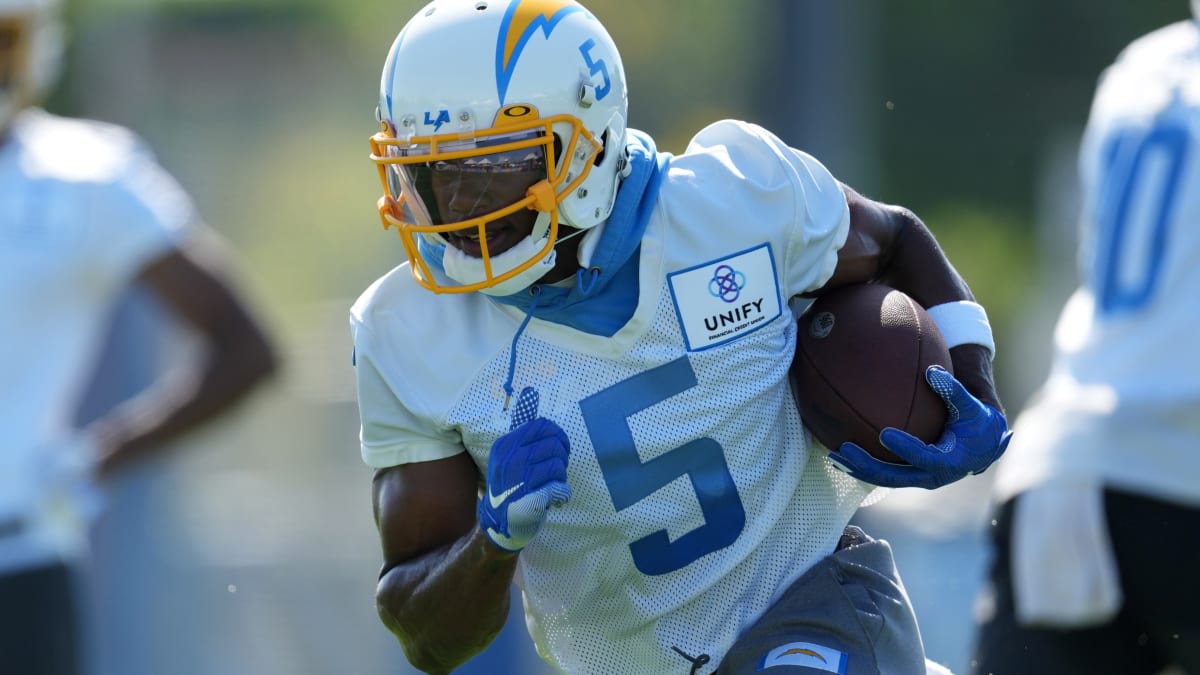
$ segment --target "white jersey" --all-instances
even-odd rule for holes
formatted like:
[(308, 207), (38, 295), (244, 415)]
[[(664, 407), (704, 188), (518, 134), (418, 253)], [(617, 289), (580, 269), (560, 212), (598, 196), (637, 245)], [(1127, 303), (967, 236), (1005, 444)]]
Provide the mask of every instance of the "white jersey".
[(132, 133), (112, 125), (60, 118), (36, 109), (18, 115), (0, 145), (0, 309), (0, 373), (4, 379), (0, 417), (0, 522), (8, 524), (0, 538), (0, 572), (74, 555), (78, 532), (65, 532), (47, 511), (45, 487), (38, 479), (48, 462), (41, 455), (69, 435), (81, 390), (91, 372), (115, 299), (147, 262), (167, 251), (192, 216), (192, 206), (182, 191), (153, 161), (146, 149)]
[(1200, 506), (1200, 307), (1196, 306), (1200, 293), (1200, 32), (1192, 20), (1162, 28), (1132, 43), (1105, 73), (1096, 94), (1081, 150), (1080, 167), (1085, 197), (1080, 251), (1083, 282), (1063, 310), (1055, 334), (1056, 353), (1050, 378), (1031, 406), (1016, 422), (1013, 441), (999, 467), (997, 489), (1000, 500), (1045, 481), (1083, 478)]
[(539, 414), (559, 424), (570, 438), (570, 502), (549, 512), (546, 524), (520, 556), (518, 581), (524, 592), (528, 626), (541, 655), (570, 673), (678, 673), (690, 665), (673, 648), (719, 662), (731, 644), (797, 577), (830, 552), (869, 487), (833, 470), (803, 429), (786, 379), (797, 336), (788, 298), (819, 286), (830, 276), (848, 229), (848, 209), (839, 185), (822, 165), (756, 126), (726, 121), (704, 129), (681, 156), (671, 158), (640, 242), (636, 311), (610, 338), (534, 317), (518, 337), (523, 312), (478, 294), (434, 295), (415, 285), (405, 264), (373, 284), (352, 308), (362, 422), (362, 455), (368, 465), (379, 467), (443, 458), (467, 450), (484, 475), (492, 443), (510, 428), (503, 386), (510, 375), (510, 347), (517, 336), (513, 388), (533, 387), (541, 394)]

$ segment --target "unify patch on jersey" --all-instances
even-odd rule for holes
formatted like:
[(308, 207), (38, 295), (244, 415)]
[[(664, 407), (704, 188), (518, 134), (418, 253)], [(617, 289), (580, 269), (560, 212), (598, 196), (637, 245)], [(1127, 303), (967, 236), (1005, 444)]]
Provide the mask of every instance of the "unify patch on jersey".
[(801, 666), (811, 669), (845, 675), (849, 656), (844, 652), (825, 646), (804, 642), (794, 642), (783, 645), (772, 650), (765, 655), (757, 667), (758, 672), (776, 666)]
[(688, 351), (699, 351), (732, 341), (764, 326), (781, 314), (782, 304), (772, 251), (768, 243), (754, 248), (668, 275), (668, 281)]

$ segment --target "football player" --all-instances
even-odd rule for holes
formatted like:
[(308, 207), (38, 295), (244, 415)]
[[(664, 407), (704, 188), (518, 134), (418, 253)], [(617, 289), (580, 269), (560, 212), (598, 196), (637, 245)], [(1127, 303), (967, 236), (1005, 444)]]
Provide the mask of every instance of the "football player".
[[(0, 361), (4, 395), (0, 407), (0, 655), (0, 670), (7, 673), (63, 675), (81, 672), (72, 574), (83, 561), (86, 520), (101, 506), (95, 482), (228, 408), (274, 370), (275, 356), (261, 328), (219, 272), (218, 248), (198, 246), (203, 232), (188, 197), (131, 132), (111, 125), (54, 116), (35, 106), (54, 81), (63, 47), (57, 0), (0, 0)], [(143, 284), (202, 337), (208, 347), (202, 360), (181, 364), (144, 394), (104, 414), (84, 429), (72, 428), (77, 403), (90, 376), (117, 298), (132, 284)]]
[(1194, 17), (1159, 29), (1132, 42), (1102, 75), (1082, 140), (1079, 165), (1082, 178), (1081, 283), (1062, 310), (1055, 332), (1055, 355), (1048, 379), (1017, 421), (1017, 440), (997, 473), (994, 494), (997, 510), (990, 583), (980, 606), (985, 612), (974, 659), (976, 673), (1002, 675), (1110, 673), (1151, 675), (1172, 665), (1188, 673), (1200, 673), (1200, 623), (1194, 606), (1200, 595), (1200, 542), (1200, 361), (1195, 345), (1200, 318), (1194, 303), (1200, 288), (1200, 34)]
[[(597, 18), (572, 0), (433, 1), (401, 29), (384, 63), (373, 154), (385, 192), (378, 205), (385, 226), (397, 229), (409, 259), (368, 288), (351, 309), (364, 461), (375, 469), (374, 504), (385, 557), (377, 592), (378, 611), (414, 665), (430, 673), (448, 672), (484, 648), (502, 628), (512, 582), (523, 588), (527, 625), (541, 656), (568, 673), (740, 673), (773, 666), (850, 673), (925, 673), (926, 665), (916, 622), (887, 545), (846, 524), (873, 485), (935, 487), (985, 469), (1005, 448), (1008, 430), (991, 378), (992, 337), (983, 311), (924, 225), (908, 210), (874, 202), (840, 184), (817, 160), (753, 124), (725, 119), (702, 129), (679, 157), (658, 151), (649, 135), (627, 127), (626, 81), (619, 51)], [(956, 379), (940, 368), (927, 376), (954, 412), (936, 447), (891, 429), (884, 441), (910, 465), (884, 464), (851, 445), (828, 454), (807, 437), (787, 382), (797, 334), (790, 300), (846, 284), (879, 280), (903, 289), (932, 311), (953, 347)]]

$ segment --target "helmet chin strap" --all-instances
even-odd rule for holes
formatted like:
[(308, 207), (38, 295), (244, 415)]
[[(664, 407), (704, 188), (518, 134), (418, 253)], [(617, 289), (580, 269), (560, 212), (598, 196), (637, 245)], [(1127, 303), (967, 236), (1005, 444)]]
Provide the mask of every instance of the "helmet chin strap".
[[(537, 263), (511, 278), (489, 287), (481, 288), (479, 292), (493, 296), (506, 296), (526, 289), (550, 272), (557, 262), (557, 246), (575, 237), (583, 235), (591, 230), (577, 230), (557, 240), (554, 247)], [(447, 245), (442, 260), (444, 271), (447, 277), (464, 285), (482, 282), (487, 278), (482, 258), (471, 256), (451, 245)], [(493, 276), (499, 276), (515, 268), (524, 262), (534, 257), (545, 244), (545, 237), (536, 240), (531, 234), (503, 253), (490, 257)]]
[[(485, 281), (487, 276), (482, 258), (471, 256), (453, 246), (447, 246), (442, 261), (445, 273), (451, 279), (465, 285)], [(481, 293), (494, 296), (505, 296), (521, 291), (534, 283), (553, 269), (556, 261), (556, 250), (552, 249), (541, 260), (515, 276), (491, 286), (479, 289)], [(502, 275), (534, 257), (545, 243), (545, 238), (536, 241), (532, 236), (527, 236), (507, 251), (490, 257), (491, 267), (494, 276)]]

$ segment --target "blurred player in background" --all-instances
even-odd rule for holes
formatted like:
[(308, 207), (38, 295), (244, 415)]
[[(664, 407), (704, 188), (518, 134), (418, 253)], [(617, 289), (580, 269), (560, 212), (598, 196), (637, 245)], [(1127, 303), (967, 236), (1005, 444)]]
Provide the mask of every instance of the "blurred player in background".
[[(103, 505), (96, 482), (229, 408), (275, 369), (275, 356), (262, 330), (224, 279), (222, 250), (198, 221), (189, 198), (133, 133), (115, 126), (54, 116), (35, 107), (54, 80), (64, 44), (56, 0), (0, 0), (0, 346), (0, 375), (3, 379), (0, 431), (0, 671), (24, 675), (69, 674), (82, 672), (78, 620), (80, 606), (74, 576), (85, 555), (86, 522)], [(72, 426), (77, 403), (93, 371), (115, 299), (132, 284), (142, 284), (203, 337), (207, 348), (199, 362), (181, 363), (146, 392), (114, 408), (81, 430)]]
[(1056, 354), (1048, 380), (1016, 424), (1016, 438), (998, 472), (995, 487), (997, 514), (990, 585), (980, 603), (983, 622), (974, 660), (976, 673), (1000, 675), (1039, 673), (1149, 675), (1172, 665), (1200, 674), (1200, 575), (1200, 351), (1198, 347), (1200, 280), (1200, 34), (1195, 21), (1182, 21), (1146, 35), (1128, 46), (1101, 78), (1081, 147), (1080, 166), (1084, 199), (1080, 256), (1082, 283), (1062, 310), (1055, 336)]
[[(385, 62), (374, 154), (386, 192), (379, 205), (385, 224), (398, 228), (410, 260), (372, 284), (352, 308), (363, 459), (377, 470), (373, 493), (385, 560), (377, 592), (378, 611), (415, 666), (431, 673), (446, 673), (489, 645), (507, 617), (510, 583), (522, 586), (528, 626), (541, 656), (568, 673), (736, 673), (767, 667), (849, 673), (925, 673), (927, 666), (916, 622), (887, 545), (846, 524), (873, 485), (936, 487), (983, 470), (1002, 452), (1009, 434), (991, 378), (992, 341), (985, 314), (924, 225), (907, 210), (874, 202), (839, 184), (818, 161), (752, 124), (726, 120), (703, 129), (680, 157), (658, 152), (651, 137), (626, 127), (627, 101), (621, 58), (606, 30), (585, 8), (568, 0), (438, 1), (427, 6), (399, 34)], [(797, 336), (789, 299), (871, 279), (893, 284), (933, 310), (952, 346), (957, 380), (937, 369), (928, 377), (955, 411), (937, 448), (891, 429), (885, 443), (914, 465), (887, 465), (848, 445), (831, 455), (809, 443), (786, 379)]]

